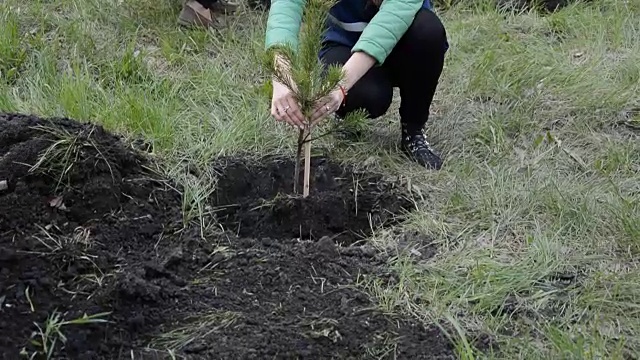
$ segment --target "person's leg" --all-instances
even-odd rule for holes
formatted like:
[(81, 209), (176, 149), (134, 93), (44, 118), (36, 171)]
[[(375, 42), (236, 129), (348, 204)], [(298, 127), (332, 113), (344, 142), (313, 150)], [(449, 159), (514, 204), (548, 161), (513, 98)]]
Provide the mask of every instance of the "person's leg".
[[(393, 87), (389, 75), (385, 69), (381, 67), (376, 67), (369, 70), (350, 90), (345, 100), (345, 105), (339, 109), (336, 113), (339, 117), (344, 117), (348, 114), (356, 110), (365, 110), (370, 118), (377, 118), (385, 114), (389, 108), (391, 104), (393, 96)], [(351, 51), (349, 47), (337, 44), (333, 44), (328, 46), (321, 59), (325, 65), (344, 65), (349, 59), (351, 55)]]
[(394, 85), (399, 87), (401, 100), (399, 112), (402, 126), (402, 142), (403, 150), (425, 167), (439, 169), (442, 164), (440, 157), (431, 149), (422, 132), (424, 126), (428, 120), (430, 108), (444, 64), (445, 54), (448, 48), (447, 36), (444, 26), (436, 14), (423, 8), (417, 14), (412, 24), (404, 35), (399, 41), (383, 66), (389, 70)]

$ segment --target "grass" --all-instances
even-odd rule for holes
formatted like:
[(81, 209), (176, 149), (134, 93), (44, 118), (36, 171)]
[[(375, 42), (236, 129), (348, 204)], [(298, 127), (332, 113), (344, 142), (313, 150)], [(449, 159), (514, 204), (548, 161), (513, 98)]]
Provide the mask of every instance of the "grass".
[(76, 135), (72, 134), (66, 130), (54, 127), (42, 126), (36, 126), (35, 129), (52, 137), (52, 144), (43, 151), (40, 155), (37, 162), (30, 167), (29, 172), (34, 172), (51, 173), (55, 176), (56, 182), (56, 192), (61, 185), (66, 185), (72, 169), (81, 159), (85, 151), (90, 148), (94, 151), (97, 155), (95, 160), (104, 161), (111, 173), (111, 166), (91, 137), (96, 126), (92, 126), (89, 130)]
[(206, 338), (207, 336), (227, 327), (232, 326), (239, 316), (238, 314), (230, 312), (225, 312), (213, 311), (206, 314), (201, 314), (190, 319), (184, 324), (168, 332), (162, 334), (152, 341), (150, 346), (155, 349), (165, 349), (172, 353), (183, 349), (193, 343)]
[[(630, 359), (640, 354), (640, 195), (638, 115), (640, 100), (640, 6), (637, 1), (605, 0), (588, 5), (574, 5), (546, 17), (535, 13), (501, 14), (485, 6), (470, 10), (457, 5), (442, 14), (452, 44), (427, 131), (433, 144), (442, 151), (447, 163), (440, 173), (425, 172), (402, 160), (395, 149), (398, 133), (395, 111), (370, 126), (363, 142), (333, 149), (334, 156), (409, 179), (420, 208), (403, 228), (421, 232), (438, 243), (438, 254), (428, 261), (414, 261), (409, 253), (398, 251), (390, 265), (398, 274), (398, 282), (372, 281), (364, 285), (387, 311), (408, 313), (430, 322), (444, 323), (458, 343), (459, 355), (464, 358), (589, 359)], [(0, 7), (0, 110), (96, 121), (109, 129), (148, 140), (156, 153), (168, 161), (170, 173), (180, 173), (185, 163), (201, 169), (218, 155), (295, 152), (295, 136), (291, 130), (277, 125), (268, 117), (268, 94), (263, 72), (258, 66), (263, 43), (264, 15), (253, 11), (231, 19), (230, 28), (219, 33), (179, 29), (175, 24), (179, 1), (99, 1), (95, 0), (29, 1), (5, 0)], [(206, 212), (198, 203), (208, 192), (206, 179), (187, 179), (190, 192), (184, 208), (190, 218)], [(490, 338), (499, 351), (482, 353), (477, 347), (476, 334)], [(395, 240), (390, 232), (380, 232), (374, 242), (392, 250)], [(316, 140), (328, 146), (330, 138)]]
[(106, 323), (105, 317), (110, 313), (102, 313), (91, 315), (84, 314), (83, 316), (70, 320), (65, 320), (62, 313), (55, 311), (47, 317), (43, 327), (37, 324), (34, 326), (39, 330), (33, 333), (31, 343), (37, 347), (39, 351), (31, 354), (27, 353), (24, 349), (21, 355), (29, 359), (40, 358), (44, 358), (48, 359), (53, 358), (54, 350), (59, 343), (64, 344), (67, 339), (64, 333), (64, 329), (72, 325), (83, 325), (101, 323)]

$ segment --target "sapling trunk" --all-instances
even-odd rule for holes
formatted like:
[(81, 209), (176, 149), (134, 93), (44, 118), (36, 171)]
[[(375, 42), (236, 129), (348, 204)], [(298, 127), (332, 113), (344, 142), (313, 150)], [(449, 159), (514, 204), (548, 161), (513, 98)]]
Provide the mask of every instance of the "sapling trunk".
[(297, 148), (296, 160), (294, 174), (294, 193), (298, 195), (298, 184), (300, 180), (300, 164), (302, 160), (302, 152), (304, 147), (304, 163), (303, 186), (303, 197), (308, 197), (310, 190), (310, 175), (311, 153), (311, 142), (309, 141), (311, 133), (311, 129), (308, 125), (304, 130), (300, 130), (298, 139)]
[(303, 189), (303, 196), (304, 198), (308, 197), (310, 189), (310, 176), (311, 154), (311, 143), (310, 141), (311, 127), (307, 125), (306, 129), (304, 146), (305, 154), (304, 180)]

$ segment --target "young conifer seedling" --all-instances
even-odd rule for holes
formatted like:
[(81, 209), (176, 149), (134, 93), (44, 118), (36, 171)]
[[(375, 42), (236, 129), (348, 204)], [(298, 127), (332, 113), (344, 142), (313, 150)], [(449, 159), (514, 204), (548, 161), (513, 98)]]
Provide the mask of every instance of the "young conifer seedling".
[(292, 91), (301, 108), (302, 113), (307, 120), (304, 129), (300, 129), (298, 137), (296, 162), (294, 178), (294, 193), (298, 193), (299, 174), (302, 151), (304, 147), (304, 172), (303, 197), (307, 197), (309, 192), (311, 141), (312, 126), (309, 121), (317, 101), (327, 96), (337, 88), (344, 75), (340, 66), (333, 66), (325, 67), (318, 56), (329, 10), (335, 4), (336, 0), (307, 0), (302, 19), (302, 24), (297, 47), (287, 44), (272, 47), (266, 52), (265, 65), (274, 80), (278, 81)]

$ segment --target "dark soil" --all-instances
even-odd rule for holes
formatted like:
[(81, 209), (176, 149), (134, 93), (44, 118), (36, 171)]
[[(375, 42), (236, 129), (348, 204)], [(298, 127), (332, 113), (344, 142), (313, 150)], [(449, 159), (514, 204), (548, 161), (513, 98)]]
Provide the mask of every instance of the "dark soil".
[[(191, 359), (294, 358), (371, 358), (391, 349), (383, 358), (430, 359), (454, 358), (450, 344), (435, 328), (425, 328), (416, 321), (380, 314), (367, 296), (353, 288), (357, 280), (385, 275), (383, 263), (369, 247), (337, 247), (330, 237), (351, 242), (356, 238), (343, 232), (351, 226), (364, 230), (361, 216), (348, 215), (353, 205), (345, 197), (347, 185), (329, 178), (339, 173), (350, 177), (349, 171), (327, 162), (326, 181), (317, 181), (320, 191), (305, 203), (295, 199), (290, 210), (305, 216), (280, 218), (242, 208), (274, 194), (272, 183), (259, 180), (251, 190), (231, 191), (230, 175), (223, 175), (220, 189), (227, 189), (227, 198), (219, 191), (212, 204), (240, 202), (242, 211), (228, 212), (227, 224), (255, 219), (256, 227), (241, 225), (240, 238), (226, 232), (200, 239), (200, 228), (182, 225), (181, 196), (173, 189), (177, 187), (148, 170), (154, 163), (99, 127), (66, 119), (42, 119), (19, 115), (0, 115), (0, 182), (7, 181), (8, 188), (0, 191), (0, 359), (17, 359), (21, 352), (45, 359), (37, 325), (45, 332), (47, 318), (57, 313), (66, 321), (86, 315), (109, 313), (101, 317), (107, 323), (71, 324), (50, 323), (46, 344), (56, 358), (83, 359), (133, 359), (169, 358), (166, 349), (174, 349), (179, 357)], [(365, 186), (374, 195), (359, 202), (362, 213), (371, 212), (383, 222), (383, 209), (404, 204), (392, 202), (396, 193), (379, 184)], [(297, 240), (290, 230), (305, 217), (327, 210), (344, 217), (339, 221), (324, 218), (312, 223), (302, 222), (303, 232), (318, 241)], [(236, 161), (227, 167), (240, 189), (254, 178), (266, 179)], [(52, 149), (47, 158), (57, 160), (29, 171), (47, 149)], [(65, 164), (64, 156), (50, 156), (57, 149), (69, 150), (73, 161)], [(58, 129), (54, 135), (35, 126)], [(264, 169), (274, 169), (281, 165), (266, 164)], [(337, 195), (344, 205), (335, 207)]]
[[(411, 210), (412, 203), (390, 183), (383, 182), (381, 176), (358, 172), (349, 167), (342, 166), (325, 158), (313, 158), (309, 198), (304, 199), (299, 195), (293, 196), (294, 161), (275, 158), (249, 164), (239, 159), (221, 159), (215, 170), (220, 174), (213, 197), (219, 221), (231, 231), (243, 236), (252, 237), (318, 239), (329, 235), (336, 243), (347, 245), (370, 236), (373, 228), (392, 225), (399, 221), (399, 215)], [(301, 171), (299, 185), (303, 177)]]

